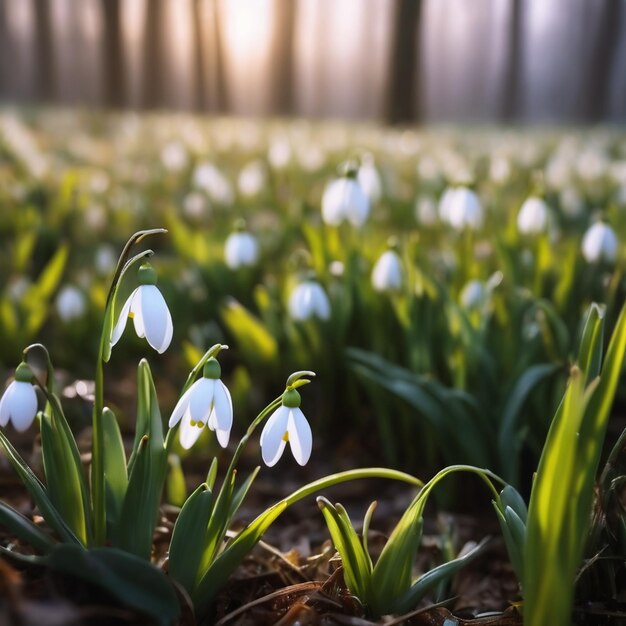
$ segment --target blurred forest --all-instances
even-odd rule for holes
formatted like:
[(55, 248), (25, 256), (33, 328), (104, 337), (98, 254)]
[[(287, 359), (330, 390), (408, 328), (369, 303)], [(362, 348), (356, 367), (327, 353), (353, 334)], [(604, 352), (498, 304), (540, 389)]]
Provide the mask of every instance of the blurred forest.
[(6, 103), (46, 103), (135, 108), (169, 108), (246, 115), (295, 115), (325, 117), (385, 119), (392, 122), (419, 121), (622, 122), (626, 117), (626, 0), (293, 0), (0, 0), (0, 101)]

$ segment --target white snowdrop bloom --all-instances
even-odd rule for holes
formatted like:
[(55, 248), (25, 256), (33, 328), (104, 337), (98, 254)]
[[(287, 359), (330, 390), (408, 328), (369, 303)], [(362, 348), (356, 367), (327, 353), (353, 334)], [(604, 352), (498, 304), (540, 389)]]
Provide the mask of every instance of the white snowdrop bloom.
[(226, 205), (232, 204), (234, 199), (234, 193), (230, 182), (220, 170), (216, 166), (209, 162), (205, 162), (196, 166), (193, 175), (193, 183), (195, 187), (203, 190), (213, 202)]
[(402, 272), (401, 261), (397, 253), (393, 249), (389, 249), (382, 254), (377, 261), (373, 269), (371, 279), (373, 287), (376, 291), (382, 292), (398, 290), (401, 288), (403, 275)]
[(521, 207), (517, 216), (517, 228), (520, 233), (526, 235), (536, 235), (544, 232), (548, 229), (549, 209), (544, 200), (538, 197), (532, 196), (525, 200)]
[(85, 295), (80, 289), (73, 285), (65, 285), (59, 292), (56, 299), (56, 309), (59, 316), (66, 323), (83, 317), (87, 308)]
[(456, 189), (452, 187), (447, 187), (444, 191), (439, 200), (438, 207), (439, 218), (444, 222), (449, 222), (450, 209), (452, 204)]
[(479, 199), (475, 192), (466, 187), (458, 187), (453, 194), (446, 209), (447, 221), (455, 230), (459, 231), (467, 229), (472, 230), (476, 230), (480, 229), (483, 223), (483, 209)]
[(511, 175), (511, 165), (508, 159), (500, 156), (491, 159), (489, 174), (492, 181), (499, 184), (502, 184), (508, 181)]
[(559, 198), (562, 210), (568, 217), (575, 218), (581, 217), (584, 211), (585, 207), (583, 199), (578, 191), (575, 187), (565, 187), (560, 191)]
[(474, 279), (467, 282), (464, 286), (460, 293), (459, 299), (462, 306), (467, 309), (477, 309), (484, 301), (487, 294), (487, 290), (484, 284), (479, 280)]
[(329, 299), (320, 284), (313, 280), (306, 280), (297, 285), (290, 295), (288, 306), (289, 312), (292, 318), (297, 321), (304, 321), (314, 317), (324, 320), (329, 320), (331, 311)]
[(220, 380), (221, 370), (219, 362), (212, 356), (204, 365), (202, 377), (192, 384), (190, 388), (182, 395), (173, 411), (169, 421), (169, 428), (173, 427), (180, 422), (179, 440), (183, 448), (188, 449), (192, 447), (200, 435), (205, 424), (215, 432), (219, 443), (223, 447), (227, 446), (233, 421), (233, 409), (231, 395), (224, 383)]
[(157, 279), (155, 270), (147, 263), (141, 266), (138, 273), (138, 280), (140, 284), (131, 294), (125, 302), (111, 336), (111, 346), (115, 345), (121, 337), (126, 326), (128, 318), (132, 317), (136, 333), (141, 338), (145, 337), (151, 347), (161, 354), (165, 351), (171, 342), (173, 331), (172, 318), (166, 303), (160, 291), (156, 286)]
[(289, 140), (285, 137), (277, 137), (271, 143), (268, 152), (268, 161), (274, 169), (279, 170), (286, 168), (289, 164), (292, 158), (292, 149)]
[(252, 234), (241, 229), (234, 232), (229, 235), (226, 240), (224, 249), (225, 261), (228, 267), (232, 269), (237, 269), (241, 267), (250, 267), (255, 265), (258, 259), (259, 253), (259, 248), (257, 240)]
[(105, 275), (111, 272), (116, 267), (117, 259), (113, 246), (108, 244), (104, 244), (99, 246), (95, 255), (94, 263), (96, 271), (101, 275)]
[(188, 154), (186, 148), (180, 142), (174, 141), (166, 144), (161, 151), (161, 161), (166, 169), (172, 172), (178, 172), (184, 169), (188, 163)]
[(370, 211), (370, 201), (359, 183), (354, 177), (347, 176), (331, 181), (326, 187), (322, 199), (322, 217), (325, 223), (336, 227), (345, 220), (358, 227), (362, 226), (366, 221)]
[(363, 190), (371, 202), (375, 203), (379, 201), (382, 195), (382, 183), (380, 175), (374, 163), (373, 157), (370, 155), (366, 155), (363, 159), (357, 175), (357, 180)]
[(283, 454), (286, 444), (289, 443), (293, 456), (298, 463), (303, 466), (308, 462), (312, 448), (312, 434), (311, 429), (304, 415), (299, 407), (301, 402), (300, 395), (294, 388), (283, 393), (281, 406), (274, 411), (267, 421), (260, 436), (260, 443), (263, 461), (270, 467), (276, 464)]
[(240, 192), (244, 197), (253, 197), (258, 195), (263, 189), (266, 183), (266, 172), (263, 163), (259, 161), (253, 161), (244, 167), (240, 172), (237, 181), (237, 185)]
[(202, 218), (207, 212), (207, 199), (201, 192), (193, 191), (185, 195), (182, 205), (183, 213), (189, 219), (196, 220)]
[(22, 362), (17, 368), (15, 374), (15, 380), (8, 386), (0, 400), (0, 426), (5, 427), (11, 421), (16, 430), (23, 432), (29, 428), (33, 421), (37, 412), (37, 399), (34, 387), (31, 382), (33, 377), (32, 371), (26, 363)]
[(430, 196), (421, 196), (416, 199), (415, 206), (415, 216), (420, 225), (427, 226), (432, 226), (436, 224), (438, 220), (438, 216), (437, 205), (434, 199)]
[(584, 257), (589, 263), (604, 262), (611, 263), (615, 261), (617, 255), (618, 241), (615, 233), (611, 227), (602, 222), (597, 222), (590, 227), (583, 236), (582, 245), (582, 252)]

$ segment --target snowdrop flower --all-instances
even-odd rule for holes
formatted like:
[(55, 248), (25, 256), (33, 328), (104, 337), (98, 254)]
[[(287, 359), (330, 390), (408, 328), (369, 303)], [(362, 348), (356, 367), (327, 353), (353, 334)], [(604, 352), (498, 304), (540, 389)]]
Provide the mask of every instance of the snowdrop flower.
[(37, 412), (37, 398), (34, 388), (32, 384), (33, 374), (30, 368), (26, 363), (22, 362), (17, 368), (15, 374), (15, 379), (8, 387), (0, 400), (0, 426), (4, 427), (11, 421), (16, 430), (20, 432), (24, 432), (29, 428), (33, 421)]
[(122, 309), (118, 320), (113, 330), (111, 340), (111, 346), (115, 345), (121, 337), (126, 326), (128, 318), (132, 317), (136, 333), (141, 338), (145, 337), (150, 345), (159, 353), (163, 353), (171, 342), (173, 331), (172, 319), (166, 303), (160, 291), (156, 286), (157, 279), (156, 272), (149, 263), (145, 263), (140, 268), (138, 274), (139, 287), (134, 290), (126, 301)]
[(56, 306), (57, 312), (62, 321), (66, 323), (82, 317), (86, 311), (86, 303), (84, 294), (80, 289), (72, 285), (66, 285), (60, 290), (56, 300)]
[(305, 321), (315, 316), (323, 320), (328, 320), (330, 317), (330, 303), (326, 294), (321, 285), (314, 280), (307, 280), (298, 284), (291, 294), (289, 299), (288, 306), (289, 312), (292, 318), (297, 321)]
[[(465, 229), (476, 230), (482, 227), (483, 219), (483, 209), (480, 201), (474, 191), (466, 187), (457, 187), (447, 201), (443, 209), (445, 214), (441, 217), (446, 220), (455, 230), (460, 231)], [(440, 204), (440, 212), (443, 210)]]
[(439, 217), (443, 222), (449, 222), (450, 211), (454, 196), (456, 192), (456, 189), (451, 187), (447, 187), (439, 199), (438, 209)]
[(244, 167), (240, 172), (237, 181), (238, 188), (241, 194), (246, 197), (252, 197), (256, 196), (262, 191), (266, 181), (266, 174), (264, 164), (260, 161), (253, 161)]
[(322, 198), (322, 217), (325, 223), (333, 226), (337, 226), (346, 220), (355, 226), (360, 227), (365, 223), (370, 211), (370, 201), (360, 184), (356, 179), (356, 172), (350, 171), (346, 176), (333, 180), (327, 185)]
[(241, 223), (237, 225), (237, 230), (229, 235), (225, 243), (224, 255), (227, 266), (232, 269), (237, 269), (241, 267), (250, 267), (255, 265), (258, 259), (259, 249), (257, 239), (250, 233), (245, 231), (245, 224)]
[(461, 291), (459, 298), (461, 305), (465, 308), (470, 310), (478, 308), (484, 301), (487, 294), (487, 290), (485, 286), (481, 281), (475, 279), (467, 282)]
[(379, 201), (382, 195), (382, 184), (380, 175), (374, 163), (373, 157), (368, 154), (363, 157), (362, 162), (357, 175), (357, 180), (364, 192), (372, 203)]
[(427, 226), (432, 226), (436, 224), (438, 220), (438, 216), (437, 205), (434, 199), (430, 196), (418, 196), (415, 203), (415, 216), (420, 225)]
[(113, 271), (116, 265), (117, 259), (114, 249), (110, 244), (103, 244), (96, 251), (94, 262), (95, 268), (98, 274), (105, 275)]
[(211, 200), (219, 204), (229, 205), (233, 203), (234, 197), (234, 193), (230, 182), (220, 170), (216, 166), (209, 162), (205, 162), (200, 164), (195, 168), (193, 176), (193, 183), (196, 187), (205, 191)]
[(170, 171), (175, 172), (181, 171), (187, 166), (188, 160), (188, 154), (185, 147), (179, 142), (175, 142), (166, 143), (161, 152), (161, 160), (165, 168)]
[(548, 229), (549, 209), (544, 200), (538, 197), (530, 197), (525, 200), (520, 209), (517, 218), (517, 223), (518, 231), (524, 235), (536, 235), (544, 232)]
[(589, 263), (604, 262), (611, 263), (615, 261), (617, 254), (618, 240), (612, 228), (603, 222), (597, 222), (590, 227), (586, 232), (582, 241), (582, 254)]
[(221, 373), (221, 367), (215, 358), (211, 357), (203, 367), (203, 376), (198, 380), (182, 395), (173, 411), (169, 421), (170, 429), (180, 422), (179, 440), (183, 448), (188, 449), (192, 447), (200, 435), (204, 426), (208, 425), (209, 429), (214, 431), (221, 446), (227, 446), (233, 421), (233, 409), (231, 396), (227, 388), (220, 379)]
[(399, 290), (402, 285), (402, 272), (401, 261), (396, 251), (392, 247), (381, 255), (374, 266), (371, 278), (373, 288), (377, 291), (382, 292)]
[(290, 143), (287, 137), (278, 137), (273, 139), (269, 147), (268, 154), (268, 160), (274, 169), (279, 170), (286, 168), (289, 164), (292, 158), (292, 151)]
[(303, 466), (308, 462), (312, 448), (312, 434), (310, 426), (299, 407), (301, 403), (300, 394), (294, 389), (288, 389), (283, 393), (281, 406), (273, 412), (266, 422), (260, 437), (260, 443), (263, 461), (270, 467), (276, 464), (283, 454), (287, 442), (289, 443), (293, 456), (298, 463)]

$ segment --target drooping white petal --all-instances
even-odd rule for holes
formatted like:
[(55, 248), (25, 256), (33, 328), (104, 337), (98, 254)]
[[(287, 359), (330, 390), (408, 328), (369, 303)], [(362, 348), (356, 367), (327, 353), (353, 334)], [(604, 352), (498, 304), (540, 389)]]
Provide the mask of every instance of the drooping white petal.
[(350, 183), (346, 200), (347, 204), (347, 216), (350, 223), (357, 227), (361, 227), (365, 223), (370, 212), (370, 202), (369, 198), (364, 191), (359, 183), (355, 180), (349, 180)]
[(37, 397), (33, 386), (29, 382), (13, 381), (12, 386), (11, 395), (9, 401), (9, 411), (12, 422), (16, 430), (23, 432), (29, 428), (33, 421), (37, 412)]
[(311, 316), (310, 303), (310, 298), (308, 294), (308, 290), (305, 284), (299, 284), (291, 293), (288, 304), (289, 312), (292, 318), (297, 321), (302, 321), (307, 319)]
[(539, 234), (546, 231), (548, 226), (549, 210), (547, 204), (541, 198), (532, 196), (526, 199), (520, 209), (517, 218), (517, 226), (520, 233), (527, 235)]
[(215, 429), (229, 432), (232, 426), (233, 420), (233, 409), (231, 396), (229, 391), (221, 380), (216, 380), (215, 383), (214, 394), (213, 398), (216, 423)]
[(143, 285), (137, 288), (131, 303), (130, 312), (132, 316), (135, 331), (138, 337), (143, 338), (145, 337), (145, 327), (142, 308), (143, 301), (142, 300), (141, 293), (145, 286)]
[(195, 387), (199, 381), (196, 381), (180, 398), (177, 403), (173, 411), (169, 420), (168, 424), (170, 428), (176, 425), (180, 420), (188, 408), (190, 395)]
[(373, 270), (371, 279), (374, 289), (379, 291), (399, 290), (402, 285), (402, 273), (401, 262), (396, 252), (392, 250), (388, 250), (381, 255), (376, 263)]
[(191, 420), (198, 422), (207, 423), (210, 414), (213, 407), (214, 398), (215, 380), (202, 377), (194, 385), (195, 389), (189, 398), (189, 411)]
[(615, 261), (617, 255), (618, 243), (615, 233), (609, 225), (601, 222), (597, 222), (590, 227), (586, 232), (583, 238), (582, 245), (582, 251), (583, 255), (588, 262), (593, 263), (600, 261), (604, 261), (610, 263)]
[(9, 409), (10, 407), (10, 398), (15, 382), (14, 380), (7, 388), (2, 396), (0, 400), (0, 426), (4, 427), (7, 425), (10, 417)]
[(309, 282), (309, 292), (308, 296), (310, 300), (310, 307), (313, 313), (319, 318), (323, 320), (328, 320), (330, 317), (330, 303), (326, 294), (320, 284), (313, 282)]
[(184, 449), (188, 449), (192, 447), (199, 437), (203, 429), (192, 423), (191, 425), (191, 419), (188, 409), (183, 416), (181, 421), (181, 425), (179, 431), (179, 440), (181, 445)]
[(137, 306), (138, 312), (134, 319), (135, 323), (135, 327), (139, 336), (142, 336), (137, 325), (137, 318), (141, 318), (144, 333), (149, 344), (160, 353), (164, 352), (167, 348), (171, 339), (171, 332), (168, 341), (168, 328), (172, 323), (168, 307), (161, 293), (155, 285), (142, 285), (137, 298), (141, 303)]
[(284, 440), (284, 436), (287, 431), (287, 426), (289, 414), (289, 410), (286, 406), (281, 406), (270, 416), (261, 434), (260, 441), (263, 460), (267, 466), (271, 467), (279, 460), (284, 450), (286, 443)]
[(130, 311), (132, 301), (138, 289), (135, 289), (126, 300), (119, 315), (118, 320), (113, 330), (111, 337), (111, 346), (114, 346), (118, 342), (122, 335), (126, 326)]
[(289, 436), (289, 441), (292, 453), (296, 461), (303, 466), (307, 463), (310, 457), (312, 448), (312, 434), (310, 426), (308, 422), (299, 408), (292, 408), (289, 412), (287, 428)]
[(322, 217), (325, 223), (335, 226), (339, 225), (346, 217), (346, 203), (344, 199), (346, 192), (346, 185), (347, 179), (342, 178), (335, 180), (328, 184), (323, 194), (322, 201)]
[(225, 448), (227, 447), (230, 435), (230, 430), (223, 430), (218, 428), (215, 431), (217, 439), (221, 447)]

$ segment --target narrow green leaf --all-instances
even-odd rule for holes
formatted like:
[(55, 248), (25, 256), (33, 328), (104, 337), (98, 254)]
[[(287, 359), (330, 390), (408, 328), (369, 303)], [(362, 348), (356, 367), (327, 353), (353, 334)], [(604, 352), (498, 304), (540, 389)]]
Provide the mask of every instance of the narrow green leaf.
[(477, 545), (465, 554), (455, 559), (438, 566), (428, 572), (418, 579), (403, 596), (398, 599), (394, 604), (394, 612), (399, 613), (404, 613), (414, 608), (416, 604), (420, 601), (429, 590), (440, 582), (447, 580), (461, 568), (469, 563), (479, 555), (484, 548), (488, 540), (483, 540)]
[(364, 606), (369, 604), (369, 593), (371, 578), (371, 561), (364, 553), (363, 548), (344, 508), (339, 505), (333, 506), (326, 498), (319, 496), (316, 501), (325, 519), (332, 541), (342, 560), (344, 580), (350, 592), (358, 598)]
[(29, 467), (20, 456), (6, 437), (2, 431), (0, 431), (0, 444), (4, 449), (9, 461), (18, 474), (21, 480), (33, 498), (41, 514), (49, 525), (58, 533), (62, 541), (81, 545), (80, 541), (51, 502), (45, 488)]
[(605, 318), (604, 313), (597, 304), (592, 303), (588, 312), (582, 334), (579, 348), (578, 359), (578, 365), (585, 375), (585, 379), (587, 383), (599, 375), (601, 366), (603, 345), (604, 327)]
[(268, 331), (261, 321), (235, 300), (231, 299), (221, 310), (221, 316), (229, 332), (235, 337), (238, 348), (254, 363), (262, 363), (266, 366), (276, 364), (279, 352), (278, 344), (273, 334)]
[(235, 492), (232, 498), (229, 513), (229, 518), (232, 519), (240, 507), (248, 492), (260, 469), (260, 466), (257, 466), (242, 484)]
[(544, 381), (551, 377), (560, 369), (560, 365), (549, 363), (543, 363), (529, 367), (517, 380), (513, 388), (509, 394), (503, 410), (498, 433), (498, 441), (497, 448), (499, 452), (502, 477), (508, 482), (516, 484), (519, 480), (519, 460), (520, 452), (523, 441), (520, 435), (520, 419), (523, 407), (534, 390)]
[(191, 494), (183, 506), (177, 519), (170, 544), (169, 555), (169, 575), (182, 585), (191, 595), (193, 591), (193, 586), (196, 579), (201, 558), (206, 531), (213, 505), (213, 495), (207, 484), (203, 483)]
[(187, 490), (184, 473), (181, 465), (180, 458), (175, 454), (168, 454), (168, 470), (166, 484), (166, 494), (167, 502), (172, 505), (181, 507), (187, 499)]
[(6, 503), (0, 500), (0, 524), (8, 529), (20, 539), (42, 553), (46, 554), (54, 547), (56, 542), (46, 533), (29, 519), (14, 509)]
[(128, 484), (128, 478), (126, 464), (126, 458), (122, 439), (118, 423), (115, 414), (106, 406), (102, 414), (102, 418), (104, 441), (103, 449), (104, 453), (103, 461), (105, 476), (105, 486), (107, 502), (107, 523), (111, 537), (116, 535), (124, 499)]
[(258, 517), (240, 533), (212, 563), (200, 579), (192, 596), (197, 616), (204, 615), (212, 603), (216, 595), (244, 558), (258, 542), (269, 527), (288, 506), (287, 502), (283, 500), (270, 508)]
[(162, 626), (172, 626), (180, 618), (180, 607), (175, 590), (165, 575), (153, 565), (130, 554), (113, 548), (97, 548), (86, 552), (74, 546), (63, 545), (56, 548), (48, 557), (48, 565), (54, 570), (90, 583), (104, 590), (124, 606), (148, 615), (153, 622)]
[(53, 416), (41, 413), (41, 439), (43, 463), (46, 478), (48, 495), (52, 503), (75, 534), (81, 541), (83, 545), (87, 545), (87, 521), (84, 516), (87, 503), (83, 501), (83, 492), (81, 488), (82, 468), (76, 468), (68, 445), (64, 438), (62, 429), (58, 428), (57, 422)]

